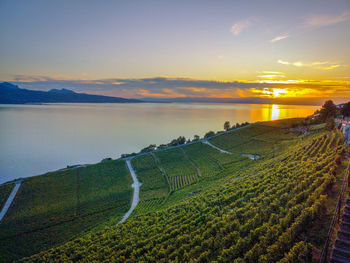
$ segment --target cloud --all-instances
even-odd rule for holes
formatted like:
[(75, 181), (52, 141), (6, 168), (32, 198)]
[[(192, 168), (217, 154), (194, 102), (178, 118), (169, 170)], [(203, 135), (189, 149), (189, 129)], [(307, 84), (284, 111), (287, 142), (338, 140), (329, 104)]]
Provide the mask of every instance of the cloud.
[(309, 63), (305, 63), (300, 61), (292, 62), (284, 61), (280, 59), (276, 61), (278, 62), (277, 63), (285, 65), (292, 65), (298, 67), (306, 67), (318, 69), (323, 70), (332, 70), (340, 67), (347, 66), (335, 62), (323, 61), (318, 61)]
[(281, 72), (273, 71), (260, 71), (257, 73), (261, 74), (256, 77), (266, 80), (269, 80), (285, 78), (285, 74)]
[[(87, 92), (93, 94), (98, 94), (123, 97), (128, 98), (160, 98), (164, 99), (169, 98), (180, 98), (184, 99), (193, 98), (201, 99), (210, 98), (219, 98), (239, 102), (245, 99), (245, 102), (255, 102), (262, 103), (261, 93), (265, 90), (281, 89), (289, 91), (285, 96), (295, 97), (294, 102), (301, 103), (303, 97), (317, 97), (323, 100), (326, 96), (344, 98), (350, 98), (350, 80), (333, 81), (323, 82), (300, 80), (279, 80), (278, 76), (282, 77), (284, 73), (275, 71), (261, 71), (261, 79), (254, 82), (227, 81), (202, 80), (187, 78), (173, 78), (165, 77), (143, 78), (138, 79), (118, 78), (89, 80), (89, 79), (55, 78), (51, 76), (16, 75), (13, 82), (23, 88), (27, 88), (37, 90), (48, 90), (54, 88), (66, 88), (71, 89), (77, 92)], [(263, 75), (274, 75), (269, 79)], [(324, 62), (314, 62), (319, 64)]]
[(305, 33), (306, 32), (311, 31), (315, 29), (327, 26), (336, 24), (350, 20), (350, 10), (346, 10), (341, 13), (342, 14), (332, 15), (326, 14), (312, 15), (308, 17), (303, 21), (294, 25), (294, 29), (289, 29), (291, 32), (285, 34), (279, 35), (270, 40), (270, 43), (274, 43), (281, 40), (288, 38), (292, 35), (297, 34), (301, 32)]
[(291, 64), (297, 67), (301, 67), (305, 65), (301, 62), (299, 61), (295, 62)]
[(280, 58), (277, 62), (281, 64), (287, 65), (291, 64), (289, 62), (281, 60)]
[(271, 42), (272, 43), (285, 39), (289, 37), (289, 35), (287, 34), (285, 35), (283, 35), (277, 36), (269, 41)]
[(251, 18), (249, 19), (247, 19), (239, 21), (232, 25), (231, 29), (230, 31), (236, 36), (237, 36), (245, 29), (252, 25), (256, 20), (257, 19)]
[(322, 27), (330, 25), (336, 24), (350, 20), (350, 10), (347, 10), (345, 11), (339, 15), (315, 15), (311, 17), (307, 18), (306, 22), (306, 26), (309, 27)]

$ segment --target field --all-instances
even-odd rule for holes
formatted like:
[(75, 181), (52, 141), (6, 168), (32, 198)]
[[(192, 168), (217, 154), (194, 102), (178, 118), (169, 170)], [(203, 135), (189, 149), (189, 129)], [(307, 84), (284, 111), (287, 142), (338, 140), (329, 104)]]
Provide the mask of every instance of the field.
[(236, 132), (229, 133), (213, 138), (210, 142), (216, 146), (227, 151), (238, 154), (253, 154), (266, 155), (266, 153), (271, 154), (276, 150), (277, 144), (281, 147), (281, 142), (291, 140), (295, 138), (296, 134), (285, 128), (280, 128), (284, 126), (283, 121), (279, 126), (277, 122), (272, 122), (268, 123), (263, 123), (245, 127), (241, 129)]
[(14, 186), (14, 184), (8, 184), (0, 186), (0, 212), (1, 210), (5, 204)]
[(130, 205), (132, 191), (131, 187), (132, 181), (124, 161), (106, 161), (101, 163), (75, 169), (68, 169), (26, 179), (21, 186), (11, 207), (0, 225), (0, 249), (3, 261), (19, 258), (65, 242), (85, 232), (104, 224), (115, 224), (128, 209)]
[(200, 175), (198, 171), (192, 162), (188, 158), (185, 154), (182, 149), (173, 149), (155, 153), (155, 157), (159, 166), (164, 172), (167, 178), (170, 192), (175, 191), (188, 185), (198, 182), (200, 179)]
[(151, 153), (137, 158), (132, 159), (132, 164), (137, 175), (138, 179), (142, 184), (140, 190), (140, 202), (137, 207), (133, 215), (140, 213), (150, 212), (154, 210), (165, 201), (169, 193), (169, 188), (166, 177), (162, 172), (156, 162), (154, 157)]
[[(99, 233), (91, 233), (58, 247), (40, 253), (24, 260), (29, 262), (52, 261), (86, 261), (130, 262), (134, 261), (155, 262), (297, 262), (309, 262), (313, 254), (317, 254), (326, 236), (326, 227), (331, 219), (330, 214), (335, 205), (337, 193), (344, 174), (342, 136), (339, 132), (331, 132), (322, 131), (302, 136), (289, 130), (289, 124), (274, 122), (255, 125), (216, 138), (210, 141), (221, 148), (232, 151), (233, 155), (223, 155), (206, 145), (196, 144), (179, 149), (161, 152), (145, 157), (141, 160), (134, 159), (133, 163), (144, 182), (149, 176), (155, 182), (146, 187), (156, 198), (148, 198), (148, 192), (142, 193), (139, 211), (122, 225), (107, 228)], [(179, 175), (183, 178), (195, 177), (195, 181), (189, 183), (182, 179), (173, 184), (169, 182), (170, 190), (165, 200), (158, 189), (165, 189), (166, 181), (163, 177), (176, 179)], [(241, 153), (257, 153), (262, 156), (256, 161), (241, 157)], [(153, 208), (148, 210), (146, 202)], [(159, 183), (159, 188), (151, 188)]]

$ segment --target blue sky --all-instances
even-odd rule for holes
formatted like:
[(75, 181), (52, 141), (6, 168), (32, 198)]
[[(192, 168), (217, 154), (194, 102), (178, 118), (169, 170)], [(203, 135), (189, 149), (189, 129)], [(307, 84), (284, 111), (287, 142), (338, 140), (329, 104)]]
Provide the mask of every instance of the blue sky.
[[(287, 89), (289, 96), (317, 96), (316, 92), (323, 92), (326, 85), (337, 86), (334, 96), (347, 96), (347, 92), (339, 94), (340, 86), (342, 91), (349, 87), (350, 67), (350, 1), (167, 1), (13, 1), (0, 0), (1, 15), (0, 20), (0, 79), (7, 81), (14, 81), (21, 86), (48, 89), (60, 82), (63, 86), (84, 91), (83, 83), (90, 82), (90, 87), (85, 89), (96, 93), (133, 97), (154, 96), (208, 96), (227, 97), (272, 95), (263, 90), (267, 88), (261, 82), (268, 82), (275, 86), (288, 83), (294, 85)], [(193, 95), (194, 89), (190, 91), (166, 81), (161, 82), (164, 87), (155, 91), (147, 86), (131, 86), (137, 84), (136, 79), (154, 78), (160, 76), (172, 79), (183, 78), (189, 79), (189, 88), (193, 88), (193, 80), (210, 81), (212, 85), (204, 87)], [(254, 91), (250, 84), (242, 91), (232, 85), (230, 89), (221, 89), (217, 82), (233, 83), (237, 81), (244, 83), (256, 83)], [(121, 87), (119, 82), (105, 84), (106, 80), (122, 80), (129, 84)], [(310, 91), (305, 92), (306, 83)]]

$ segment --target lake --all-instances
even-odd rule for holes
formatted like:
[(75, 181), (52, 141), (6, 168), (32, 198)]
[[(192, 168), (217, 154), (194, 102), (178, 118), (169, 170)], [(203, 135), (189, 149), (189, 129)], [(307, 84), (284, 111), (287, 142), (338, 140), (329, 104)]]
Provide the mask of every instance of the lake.
[(206, 132), (211, 130), (215, 131), (223, 129), (223, 123), (227, 120), (233, 124), (239, 122), (252, 122), (294, 117), (302, 117), (310, 115), (320, 107), (316, 106), (231, 104), (190, 104), (168, 103), (116, 104), (80, 104), (16, 105), (0, 105), (0, 183), (18, 178), (36, 175), (66, 167), (68, 165), (91, 163), (96, 163), (107, 157), (119, 158), (122, 153), (136, 152), (150, 144), (156, 144), (167, 143), (181, 135), (191, 139), (196, 134), (203, 136)]

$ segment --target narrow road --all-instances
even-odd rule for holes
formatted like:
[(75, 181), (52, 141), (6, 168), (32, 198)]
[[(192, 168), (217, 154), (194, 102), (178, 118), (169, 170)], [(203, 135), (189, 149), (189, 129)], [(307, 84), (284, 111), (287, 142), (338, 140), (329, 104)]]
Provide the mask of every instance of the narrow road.
[(224, 150), (212, 144), (207, 140), (203, 140), (202, 142), (218, 150), (223, 153), (229, 154), (233, 154), (232, 153)]
[(132, 177), (133, 181), (132, 188), (134, 188), (133, 196), (132, 200), (132, 204), (130, 208), (118, 224), (125, 222), (131, 214), (139, 202), (139, 191), (141, 184), (138, 180), (135, 172), (132, 166), (131, 161), (132, 158), (128, 158), (130, 159), (125, 159), (126, 163)]
[(7, 200), (3, 208), (0, 213), (0, 220), (1, 222), (3, 218), (7, 212), (11, 205), (16, 195), (16, 194), (20, 187), (22, 182), (22, 180), (20, 180), (15, 182), (15, 186), (12, 191)]
[(261, 157), (259, 155), (255, 154), (242, 154), (242, 155), (247, 157), (252, 160), (257, 160)]

